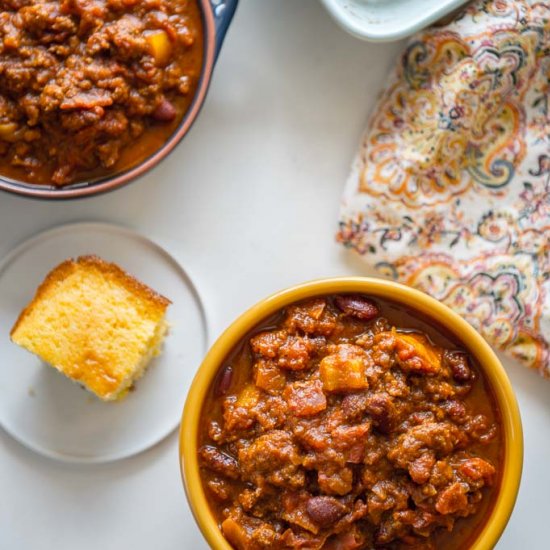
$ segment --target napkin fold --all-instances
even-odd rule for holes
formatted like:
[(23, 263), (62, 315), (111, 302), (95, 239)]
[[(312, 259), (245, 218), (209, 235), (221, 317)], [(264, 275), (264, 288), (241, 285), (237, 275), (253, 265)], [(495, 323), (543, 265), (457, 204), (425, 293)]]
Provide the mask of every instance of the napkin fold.
[(341, 206), (338, 241), (357, 252), (382, 275), (415, 286), (449, 305), (472, 324), (489, 342), (550, 378), (550, 2), (522, 0), (479, 0), (470, 5), (448, 25), (430, 28), (414, 37), (409, 43), (373, 113), (348, 179)]

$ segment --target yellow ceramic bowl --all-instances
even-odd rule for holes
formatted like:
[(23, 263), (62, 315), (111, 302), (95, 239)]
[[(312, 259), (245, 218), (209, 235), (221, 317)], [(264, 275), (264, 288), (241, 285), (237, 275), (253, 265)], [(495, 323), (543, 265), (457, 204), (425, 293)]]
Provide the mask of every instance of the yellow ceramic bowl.
[(214, 550), (230, 550), (231, 546), (223, 536), (209, 507), (208, 500), (201, 483), (197, 453), (199, 421), (202, 405), (213, 378), (229, 353), (244, 336), (264, 319), (289, 304), (314, 296), (350, 292), (388, 299), (411, 308), (427, 316), (459, 338), (477, 360), (489, 380), (501, 412), (505, 446), (502, 483), (495, 505), (483, 529), (469, 550), (491, 550), (497, 542), (507, 523), (513, 508), (519, 487), (523, 460), (523, 442), (520, 415), (515, 396), (506, 373), (497, 357), (482, 337), (463, 319), (443, 304), (421, 292), (396, 283), (377, 279), (358, 278), (334, 278), (308, 282), (277, 293), (260, 302), (244, 313), (219, 337), (206, 356), (195, 377), (184, 408), (180, 432), (180, 464), (186, 492), (193, 514), (206, 540)]

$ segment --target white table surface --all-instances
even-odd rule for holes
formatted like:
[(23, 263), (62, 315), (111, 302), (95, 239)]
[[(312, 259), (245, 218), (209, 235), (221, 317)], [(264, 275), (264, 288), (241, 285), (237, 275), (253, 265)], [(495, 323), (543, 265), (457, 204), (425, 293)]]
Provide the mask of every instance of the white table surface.
[[(108, 195), (74, 202), (53, 203), (37, 202), (6, 195), (0, 195), (0, 256), (36, 232), (62, 223), (86, 220), (111, 221), (135, 228), (169, 248), (194, 276), (206, 306), (213, 338), (245, 308), (275, 290), (305, 280), (323, 276), (367, 273), (361, 263), (334, 243), (339, 196), (368, 114), (401, 45), (366, 44), (351, 38), (336, 26), (316, 0), (242, 0), (217, 66), (210, 93), (198, 122), (173, 155), (140, 181)], [(0, 550), (72, 549), (131, 550), (207, 548), (188, 509), (180, 480), (176, 433), (148, 451), (131, 459), (100, 466), (70, 466), (45, 459), (23, 448), (0, 429)], [(522, 485), (514, 514), (497, 548), (501, 550), (548, 548), (547, 525), (547, 495), (550, 490), (550, 383), (510, 361), (504, 361), (520, 402), (525, 432), (525, 461)]]

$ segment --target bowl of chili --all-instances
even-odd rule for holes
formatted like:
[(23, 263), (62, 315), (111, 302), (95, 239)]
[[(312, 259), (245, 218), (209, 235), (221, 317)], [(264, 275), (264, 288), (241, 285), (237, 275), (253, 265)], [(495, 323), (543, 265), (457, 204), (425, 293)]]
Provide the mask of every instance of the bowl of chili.
[(513, 510), (521, 477), (523, 450), (521, 419), (512, 387), (503, 367), (487, 343), (466, 321), (440, 302), (419, 291), (394, 282), (365, 278), (334, 278), (305, 283), (274, 294), (251, 308), (234, 321), (212, 346), (195, 376), (184, 407), (180, 431), (180, 465), (185, 491), (195, 518), (208, 544), (216, 550), (255, 548), (430, 548), (490, 550), (496, 544)]
[(132, 181), (151, 169), (170, 153), (189, 130), (202, 107), (221, 46), (239, 0), (160, 0), (153, 2), (114, 0), (99, 3), (94, 0), (56, 0), (48, 3), (9, 3), (0, 16), (0, 33), (3, 37), (0, 54), (0, 189), (29, 197), (48, 199), (66, 199), (89, 196), (115, 189)]

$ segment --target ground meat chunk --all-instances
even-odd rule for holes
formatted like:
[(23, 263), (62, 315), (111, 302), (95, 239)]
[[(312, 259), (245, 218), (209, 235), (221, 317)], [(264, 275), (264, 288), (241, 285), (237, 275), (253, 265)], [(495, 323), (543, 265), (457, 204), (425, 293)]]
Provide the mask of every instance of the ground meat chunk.
[(117, 57), (123, 60), (129, 60), (138, 58), (145, 54), (149, 49), (146, 38), (144, 34), (144, 25), (142, 21), (132, 14), (124, 14), (122, 17), (102, 26), (101, 30), (93, 34), (87, 41), (87, 49), (90, 54), (94, 55), (104, 51), (108, 51), (115, 50)]
[(342, 400), (342, 407), (346, 420), (351, 421), (361, 419), (367, 411), (369, 396), (365, 393), (352, 393), (344, 396)]
[(217, 500), (221, 501), (225, 501), (229, 499), (231, 495), (229, 486), (226, 480), (217, 478), (213, 478), (208, 481), (206, 485), (210, 492)]
[(442, 404), (442, 408), (449, 416), (455, 423), (461, 423), (465, 420), (467, 416), (467, 412), (466, 408), (462, 402), (457, 400), (449, 400)]
[(375, 523), (379, 523), (383, 513), (389, 510), (406, 510), (409, 497), (409, 493), (406, 486), (398, 481), (386, 480), (380, 480), (375, 483), (371, 489), (367, 500), (368, 506), (368, 513)]
[(466, 477), (476, 481), (482, 479), (490, 485), (492, 483), (495, 473), (495, 469), (493, 465), (481, 458), (477, 457), (468, 459), (460, 465), (460, 472), (466, 476)]
[(466, 509), (468, 505), (467, 492), (467, 487), (458, 482), (455, 482), (444, 490), (438, 495), (435, 507), (438, 512), (445, 515), (455, 513)]
[(434, 454), (430, 451), (429, 451), (422, 454), (412, 462), (409, 464), (408, 471), (413, 481), (419, 484), (425, 484), (430, 478), (432, 469), (436, 461)]
[(283, 390), (286, 384), (286, 377), (283, 371), (273, 362), (263, 360), (259, 360), (254, 366), (255, 374), (255, 380), (256, 386), (268, 392), (277, 392)]
[(353, 453), (345, 455), (347, 462), (359, 463), (366, 443), (366, 436), (369, 432), (371, 427), (370, 421), (366, 421), (362, 423), (350, 426), (344, 425), (340, 425), (332, 429), (331, 434), (332, 444), (332, 448), (341, 451), (353, 450)]
[(338, 328), (337, 317), (327, 307), (326, 299), (318, 298), (303, 303), (299, 305), (289, 306), (286, 320), (283, 325), (290, 331), (301, 331), (307, 334), (315, 334), (323, 336), (327, 336), (334, 332)]
[(249, 385), (242, 389), (238, 396), (231, 395), (224, 401), (224, 418), (226, 429), (230, 431), (251, 428), (256, 420), (256, 407), (260, 398), (260, 393), (256, 387)]
[(259, 358), (270, 359), (280, 368), (288, 370), (301, 370), (307, 368), (310, 360), (317, 351), (320, 344), (318, 341), (292, 334), (290, 334), (286, 331), (277, 331), (275, 332), (266, 332), (258, 334), (251, 339), (251, 346), (252, 350)]
[(284, 369), (295, 370), (299, 370), (307, 368), (309, 363), (310, 355), (312, 348), (308, 340), (300, 337), (291, 335), (284, 342), (279, 349), (279, 352), (277, 364)]
[(354, 532), (350, 532), (339, 534), (328, 540), (326, 544), (323, 548), (325, 550), (356, 550), (364, 548), (366, 543), (364, 534), (354, 530)]
[(22, 25), (26, 32), (34, 36), (39, 42), (46, 43), (53, 41), (59, 41), (65, 38), (69, 34), (74, 34), (77, 30), (75, 22), (67, 15), (63, 15), (60, 10), (60, 2), (40, 2), (22, 7), (19, 11)]
[(444, 454), (448, 454), (461, 445), (466, 441), (464, 434), (453, 424), (446, 422), (427, 422), (411, 428), (406, 432), (398, 437), (396, 444), (388, 454), (388, 459), (400, 468), (407, 469), (428, 450)]
[(280, 430), (274, 430), (261, 436), (248, 446), (239, 451), (239, 459), (244, 477), (258, 484), (262, 483), (264, 479), (274, 485), (284, 487), (302, 487), (305, 481), (304, 473), (301, 467), (301, 459), (299, 450), (288, 433)]
[(284, 545), (283, 548), (292, 548), (308, 550), (320, 550), (323, 546), (328, 535), (326, 534), (320, 533), (316, 535), (304, 530), (294, 530), (289, 528), (282, 535), (281, 540)]
[(286, 339), (287, 331), (266, 331), (256, 335), (250, 339), (250, 344), (253, 352), (262, 357), (269, 359), (273, 359), (277, 357), (281, 346), (282, 346)]
[(60, 104), (60, 109), (64, 110), (75, 109), (91, 110), (97, 107), (102, 108), (113, 104), (113, 99), (108, 93), (102, 90), (103, 91), (84, 92), (75, 94), (71, 97), (66, 97)]
[(328, 495), (344, 495), (351, 491), (353, 480), (353, 471), (348, 467), (338, 468), (334, 466), (330, 466), (325, 469), (320, 469), (318, 472), (318, 484), (322, 492)]

